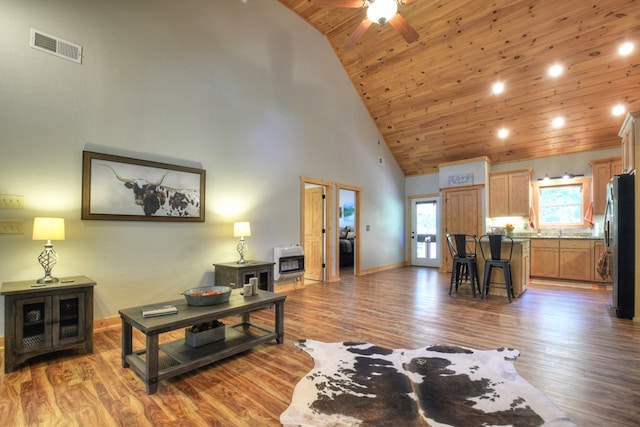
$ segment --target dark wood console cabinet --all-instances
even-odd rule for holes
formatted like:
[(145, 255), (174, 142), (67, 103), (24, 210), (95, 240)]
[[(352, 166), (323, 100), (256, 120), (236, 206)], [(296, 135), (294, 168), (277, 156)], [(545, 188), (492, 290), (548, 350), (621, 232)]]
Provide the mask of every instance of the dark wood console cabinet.
[(250, 260), (243, 264), (239, 264), (236, 262), (213, 264), (215, 268), (215, 284), (218, 286), (227, 286), (231, 283), (235, 283), (235, 287), (242, 287), (243, 284), (249, 283), (249, 279), (257, 276), (259, 289), (266, 290), (270, 292), (274, 292), (273, 270), (274, 262), (271, 262)]
[(33, 357), (65, 349), (84, 349), (86, 353), (93, 353), (93, 287), (97, 284), (86, 276), (62, 277), (59, 282), (43, 285), (37, 284), (35, 280), (3, 283), (1, 293), (5, 298), (5, 374), (14, 371), (20, 364)]

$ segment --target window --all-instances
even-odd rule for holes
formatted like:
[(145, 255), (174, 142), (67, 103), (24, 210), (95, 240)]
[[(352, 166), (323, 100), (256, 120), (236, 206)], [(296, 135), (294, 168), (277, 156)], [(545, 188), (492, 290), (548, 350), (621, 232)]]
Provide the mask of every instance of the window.
[(534, 204), (537, 214), (538, 224), (538, 228), (542, 229), (549, 228), (585, 228), (588, 226), (585, 221), (584, 217), (588, 207), (590, 182), (590, 178), (575, 178), (571, 179), (558, 179), (547, 182), (541, 182), (534, 183)]

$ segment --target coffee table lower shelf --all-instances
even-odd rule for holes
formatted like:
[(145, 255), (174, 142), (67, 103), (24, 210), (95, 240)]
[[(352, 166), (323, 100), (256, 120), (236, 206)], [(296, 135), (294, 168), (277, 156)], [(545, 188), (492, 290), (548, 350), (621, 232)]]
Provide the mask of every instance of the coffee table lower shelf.
[[(171, 315), (146, 318), (142, 316), (142, 306), (119, 310), (122, 322), (122, 366), (133, 370), (144, 381), (147, 394), (155, 393), (161, 380), (176, 376), (248, 350), (260, 344), (275, 340), (278, 345), (284, 343), (284, 309), (285, 295), (262, 290), (255, 295), (245, 298), (238, 289), (233, 289), (228, 302), (210, 306), (190, 306), (183, 300), (170, 301), (161, 304), (177, 306), (177, 313)], [(184, 338), (160, 344), (160, 335), (167, 332), (188, 328), (194, 325), (232, 316), (241, 316), (241, 322), (225, 326), (225, 339), (197, 347), (187, 345)], [(251, 312), (275, 308), (273, 329), (251, 322)], [(133, 327), (145, 335), (145, 348), (137, 350), (133, 350)]]
[[(226, 327), (224, 340), (213, 342), (200, 347), (191, 347), (182, 340), (176, 340), (165, 343), (159, 345), (158, 365), (158, 372), (157, 381), (177, 376), (248, 350), (260, 344), (276, 339), (277, 335), (273, 330), (254, 323), (245, 323), (241, 322)], [(126, 356), (126, 361), (135, 372), (149, 385), (146, 373), (146, 348)]]

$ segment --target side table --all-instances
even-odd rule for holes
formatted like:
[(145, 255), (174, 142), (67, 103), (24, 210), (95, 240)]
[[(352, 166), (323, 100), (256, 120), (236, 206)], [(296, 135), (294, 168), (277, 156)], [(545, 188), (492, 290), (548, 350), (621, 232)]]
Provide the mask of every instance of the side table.
[(65, 349), (84, 349), (86, 353), (93, 353), (93, 288), (97, 283), (86, 276), (62, 277), (59, 282), (43, 285), (37, 284), (35, 280), (3, 283), (0, 294), (5, 295), (5, 373), (12, 372), (23, 362), (33, 357)]
[(218, 286), (227, 286), (231, 283), (235, 283), (237, 287), (242, 287), (243, 284), (249, 283), (249, 279), (254, 277), (258, 278), (258, 285), (259, 289), (266, 290), (270, 292), (274, 292), (273, 270), (274, 262), (258, 261), (254, 260), (250, 260), (243, 264), (233, 262), (213, 264), (215, 268), (215, 284)]

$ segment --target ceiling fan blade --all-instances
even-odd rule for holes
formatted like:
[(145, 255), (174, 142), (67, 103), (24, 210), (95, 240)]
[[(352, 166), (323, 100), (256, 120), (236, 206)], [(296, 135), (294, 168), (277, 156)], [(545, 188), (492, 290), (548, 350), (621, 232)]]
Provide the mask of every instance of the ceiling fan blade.
[(418, 40), (419, 35), (413, 27), (397, 12), (388, 22), (392, 26), (400, 33), (407, 43), (411, 43)]
[(366, 16), (356, 29), (351, 35), (347, 41), (344, 46), (345, 49), (348, 49), (354, 46), (361, 38), (372, 23)]
[(364, 7), (365, 3), (363, 0), (313, 0), (314, 5), (316, 6), (330, 8), (360, 8)]

